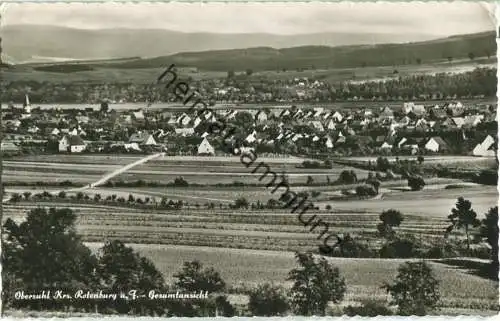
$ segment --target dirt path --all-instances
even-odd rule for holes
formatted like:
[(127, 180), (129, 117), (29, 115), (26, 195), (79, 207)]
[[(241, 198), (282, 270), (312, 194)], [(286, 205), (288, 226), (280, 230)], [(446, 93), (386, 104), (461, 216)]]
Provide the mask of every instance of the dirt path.
[(123, 173), (128, 170), (134, 167), (142, 164), (147, 162), (148, 161), (158, 157), (163, 156), (166, 154), (164, 153), (159, 153), (151, 155), (150, 155), (120, 168), (108, 174), (107, 174), (97, 181), (95, 182), (80, 188), (71, 189), (65, 191), (69, 192), (82, 191), (91, 188), (96, 187), (105, 183), (112, 178)]
[[(165, 156), (165, 153), (161, 153), (153, 154), (140, 159), (132, 163), (126, 165), (114, 171), (103, 176), (103, 177), (96, 181), (83, 187), (68, 189), (64, 190), (66, 192), (78, 192), (82, 191), (99, 186), (105, 183), (112, 178), (125, 172), (136, 166), (146, 163), (146, 162), (161, 156)], [(1, 203), (7, 203), (11, 198), (13, 194), (6, 194), (3, 199)], [(49, 193), (56, 195), (62, 190), (53, 190)]]

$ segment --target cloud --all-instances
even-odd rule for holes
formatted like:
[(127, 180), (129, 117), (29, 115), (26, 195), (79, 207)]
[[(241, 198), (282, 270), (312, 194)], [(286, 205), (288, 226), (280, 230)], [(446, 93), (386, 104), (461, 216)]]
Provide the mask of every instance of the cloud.
[(493, 9), (492, 4), (465, 2), (400, 2), (396, 3), (368, 2), (363, 3), (345, 2), (334, 3), (306, 2), (304, 3), (70, 3), (25, 3), (7, 4), (3, 17), (3, 24), (46, 24), (88, 29), (117, 28), (133, 28), (166, 29), (188, 32), (295, 34), (304, 33), (337, 32), (419, 33), (440, 36), (495, 30), (495, 23), (490, 15)]

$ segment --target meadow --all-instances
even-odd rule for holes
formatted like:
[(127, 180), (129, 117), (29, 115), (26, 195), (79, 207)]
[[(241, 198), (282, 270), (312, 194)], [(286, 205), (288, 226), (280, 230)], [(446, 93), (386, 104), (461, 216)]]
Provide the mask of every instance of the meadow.
[[(214, 267), (236, 292), (248, 290), (264, 282), (268, 282), (288, 288), (292, 285), (286, 279), (290, 270), (296, 266), (293, 252), (264, 251), (260, 250), (245, 250), (192, 246), (150, 245), (132, 244), (133, 248), (143, 255), (153, 260), (168, 281), (172, 281), (174, 275), (180, 268), (185, 261), (198, 260), (207, 266)], [(471, 313), (478, 313), (477, 309), (482, 309), (484, 314), (495, 314), (494, 310), (498, 303), (498, 292), (496, 283), (469, 273), (464, 269), (439, 260), (430, 260), (429, 263), (433, 269), (436, 276), (440, 281), (440, 291), (443, 298), (439, 305), (451, 313), (462, 313), (464, 309), (477, 310)], [(342, 258), (328, 258), (330, 262), (339, 268), (347, 283), (347, 291), (345, 300), (340, 304), (344, 306), (369, 299), (388, 300), (387, 293), (380, 287), (386, 282), (391, 282), (396, 276), (398, 266), (409, 260), (397, 259), (364, 259)], [(91, 248), (96, 249), (103, 245), (99, 243), (88, 243)]]
[[(28, 210), (39, 206), (72, 208), (78, 216), (76, 230), (94, 250), (106, 240), (118, 239), (130, 244), (143, 255), (151, 259), (169, 281), (184, 261), (197, 259), (206, 265), (215, 267), (230, 285), (234, 302), (240, 302), (246, 298), (242, 293), (261, 282), (273, 282), (288, 287), (287, 272), (295, 266), (293, 251), (316, 250), (322, 242), (316, 238), (320, 232), (307, 229), (287, 210), (230, 210), (227, 205), (242, 196), (253, 202), (265, 202), (274, 196), (263, 186), (216, 187), (212, 185), (180, 187), (99, 187), (84, 190), (91, 197), (98, 193), (103, 198), (113, 195), (127, 199), (129, 194), (156, 202), (165, 197), (170, 200), (182, 200), (190, 204), (179, 211), (74, 199), (76, 192), (68, 192), (66, 199), (24, 200), (18, 203), (4, 202), (4, 216), (19, 221), (23, 220)], [(460, 180), (433, 178), (428, 180), (425, 190), (414, 192), (404, 191), (405, 181), (382, 182), (379, 197), (347, 201), (324, 201), (314, 202), (320, 209), (309, 211), (329, 224), (329, 232), (341, 234), (348, 233), (370, 248), (379, 249), (385, 241), (376, 234), (380, 213), (390, 208), (403, 212), (404, 221), (395, 231), (400, 235), (411, 235), (428, 244), (442, 244), (444, 232), (449, 224), (446, 218), (460, 195), (471, 200), (480, 219), (487, 210), (497, 204), (498, 194), (494, 186), (463, 184), (463, 188), (445, 189), (450, 184), (458, 184)], [(67, 179), (82, 183), (92, 183), (103, 175), (141, 158), (143, 156), (79, 155), (47, 155), (6, 160), (4, 176), (9, 181), (33, 182), (38, 180), (46, 182), (59, 182)], [(197, 184), (242, 181), (248, 183), (258, 183), (258, 175), (240, 175), (245, 169), (236, 158), (163, 157), (134, 168), (129, 173), (116, 176), (113, 180), (142, 179), (165, 183), (179, 176)], [(497, 283), (480, 277), (462, 265), (443, 260), (429, 261), (441, 283), (442, 300), (440, 305), (447, 314), (480, 313), (491, 314), (498, 304)], [(329, 258), (333, 264), (338, 265), (348, 284), (347, 296), (343, 304), (355, 303), (373, 297), (384, 300), (388, 298), (380, 285), (394, 279), (399, 265), (405, 261), (400, 259), (375, 259)], [(341, 170), (353, 169), (360, 179), (367, 176), (367, 171), (336, 165), (331, 169), (306, 169), (297, 167), (303, 160), (298, 158), (265, 158), (275, 172), (285, 171), (292, 181), (305, 182), (308, 174), (318, 180), (329, 175), (332, 180), (337, 179)], [(323, 195), (335, 195), (345, 186), (293, 186), (293, 190), (318, 190)], [(63, 187), (7, 186), (7, 193), (52, 189), (59, 190)], [(458, 230), (451, 234), (451, 239), (464, 238), (464, 231)], [(215, 202), (215, 209), (207, 209), (205, 203)], [(468, 162), (457, 158), (455, 162)], [(465, 259), (485, 262), (478, 259)]]

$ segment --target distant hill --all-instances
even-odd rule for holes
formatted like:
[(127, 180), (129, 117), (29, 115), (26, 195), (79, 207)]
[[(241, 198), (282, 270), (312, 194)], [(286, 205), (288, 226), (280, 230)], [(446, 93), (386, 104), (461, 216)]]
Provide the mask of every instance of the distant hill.
[(42, 25), (4, 25), (0, 31), (4, 59), (11, 63), (40, 62), (48, 62), (58, 59), (62, 61), (78, 59), (83, 60), (91, 60), (108, 58), (168, 56), (176, 53), (184, 52), (261, 47), (284, 48), (309, 45), (336, 46), (389, 43), (398, 43), (433, 39), (435, 36), (416, 32), (412, 34), (395, 32), (394, 34), (366, 33), (347, 33), (335, 32), (293, 35), (280, 35), (260, 33), (240, 34), (186, 33), (166, 30), (152, 29), (110, 29), (88, 30)]
[(479, 57), (494, 56), (496, 51), (495, 32), (482, 33), (452, 37), (429, 41), (404, 44), (388, 44), (332, 47), (322, 46), (306, 46), (278, 49), (267, 47), (258, 47), (254, 48), (180, 53), (172, 55), (146, 59), (128, 59), (124, 61), (112, 61), (96, 63), (86, 63), (91, 68), (118, 68), (125, 69), (148, 68), (159, 68), (167, 66), (173, 63), (181, 67), (196, 67), (202, 70), (223, 71), (233, 70), (240, 71), (250, 69), (254, 71), (271, 70), (321, 69), (363, 67), (368, 66), (393, 66), (434, 62), (439, 61), (467, 59)]

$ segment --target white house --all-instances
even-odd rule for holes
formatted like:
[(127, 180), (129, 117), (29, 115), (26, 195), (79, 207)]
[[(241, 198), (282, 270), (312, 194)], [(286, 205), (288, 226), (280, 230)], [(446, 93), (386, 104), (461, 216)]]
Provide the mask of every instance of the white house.
[(494, 148), (492, 148), (495, 144), (495, 139), (490, 135), (488, 135), (483, 141), (482, 143), (475, 145), (477, 146), (473, 149), (472, 154), (475, 156), (489, 157), (493, 157), (495, 156), (495, 152)]
[(257, 140), (256, 138), (256, 134), (257, 134), (255, 130), (252, 133), (247, 136), (245, 140), (249, 143), (252, 143), (256, 141)]
[(191, 119), (187, 114), (183, 113), (177, 120), (177, 123), (183, 126), (187, 126), (190, 123)]
[(79, 153), (85, 150), (86, 146), (85, 142), (79, 136), (75, 135), (67, 136), (66, 134), (59, 142), (59, 150), (60, 152), (64, 152)]
[(436, 152), (448, 149), (448, 147), (446, 143), (441, 137), (436, 136), (429, 139), (425, 145), (424, 148), (429, 151)]
[(155, 145), (157, 144), (153, 136), (153, 135), (150, 134), (146, 132), (142, 132), (144, 133), (136, 133), (131, 135), (129, 139), (129, 143), (136, 143), (139, 145)]
[(317, 131), (322, 132), (324, 131), (324, 128), (320, 121), (312, 121), (311, 124)]
[(203, 121), (199, 118), (201, 117), (196, 117), (193, 124), (193, 128), (195, 128)]
[(195, 132), (194, 128), (190, 127), (185, 127), (187, 128), (175, 128), (175, 132), (177, 135), (188, 136), (193, 135)]
[(198, 147), (198, 154), (205, 154), (214, 155), (215, 153), (214, 149), (205, 137)]
[(331, 147), (332, 149), (334, 145), (332, 139), (329, 137), (327, 137), (325, 144), (327, 148), (331, 149)]
[(335, 123), (331, 118), (327, 123), (326, 125), (327, 129), (332, 130), (333, 130), (336, 128), (336, 124)]
[(141, 109), (140, 111), (134, 112), (132, 114), (135, 119), (139, 121), (146, 119), (145, 118), (144, 114)]
[(268, 117), (265, 111), (259, 111), (256, 116), (256, 121), (260, 122), (264, 122), (268, 120)]
[(340, 114), (337, 110), (332, 116), (331, 118), (335, 121), (339, 123), (342, 122), (343, 118), (342, 114)]

